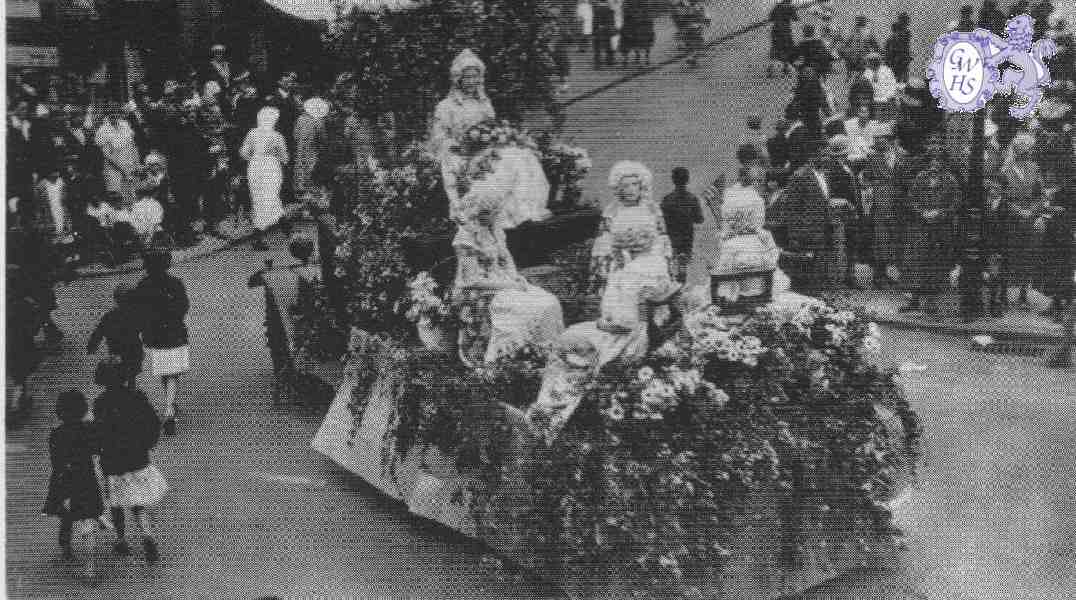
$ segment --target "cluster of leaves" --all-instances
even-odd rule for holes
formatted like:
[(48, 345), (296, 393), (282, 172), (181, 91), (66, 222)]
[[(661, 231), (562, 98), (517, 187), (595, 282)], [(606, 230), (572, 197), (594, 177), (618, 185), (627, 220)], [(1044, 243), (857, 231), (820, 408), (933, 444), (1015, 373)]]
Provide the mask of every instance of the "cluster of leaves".
[[(572, 566), (621, 564), (632, 582), (656, 597), (697, 595), (699, 582), (707, 581), (731, 556), (731, 515), (748, 504), (750, 494), (768, 489), (782, 489), (790, 500), (780, 517), (787, 532), (783, 553), (793, 567), (801, 557), (811, 528), (857, 532), (864, 546), (871, 536), (891, 534), (888, 512), (881, 503), (890, 498), (895, 473), (915, 451), (920, 426), (889, 371), (877, 367), (872, 357), (876, 332), (864, 315), (820, 305), (764, 309), (737, 328), (725, 325), (708, 315), (694, 315), (679, 338), (654, 351), (641, 364), (613, 366), (592, 385), (581, 407), (558, 442), (538, 464), (535, 503), (527, 524), (537, 548)], [(876, 405), (892, 410), (900, 419), (902, 431), (889, 430)]]
[(354, 327), (399, 338), (408, 336), (412, 328), (400, 299), (408, 298), (410, 281), (428, 265), (413, 257), (412, 249), (419, 240), (446, 236), (451, 227), (438, 167), (435, 160), (416, 146), (407, 152), (401, 166), (370, 171), (361, 167), (343, 168), (336, 176), (335, 189), (347, 199), (347, 219), (339, 226), (338, 237), (340, 242), (335, 251), (335, 279), (343, 288), (343, 295), (348, 299), (340, 330), (347, 331)]
[(323, 285), (317, 280), (309, 281), (300, 279), (297, 297), (289, 311), (295, 325), (295, 337), (294, 342), (299, 351), (304, 353), (312, 360), (319, 362), (339, 361), (347, 350), (346, 328), (325, 295)]
[(402, 369), (399, 380), (402, 384), (397, 396), (398, 425), (395, 432), (396, 448), (401, 455), (405, 454), (416, 444), (430, 444), (457, 457), (457, 467), (468, 472), (486, 473), (491, 477), (496, 477), (506, 452), (511, 428), (500, 403), (504, 402), (523, 407), (529, 405), (537, 395), (549, 349), (527, 344), (501, 357), (495, 362), (478, 369), (467, 368), (453, 355), (424, 351), (410, 352), (397, 368)]
[(370, 111), (394, 111), (403, 129), (414, 132), (424, 131), (427, 119), (436, 104), (449, 89), (449, 68), (456, 54), (470, 47), (487, 65), (486, 88), (498, 114), (515, 119), (525, 105), (545, 106), (551, 102), (555, 64), (551, 50), (557, 24), (550, 14), (547, 0), (429, 0), (424, 6), (407, 12), (370, 14), (353, 11), (334, 20), (323, 37), (323, 44), (330, 56), (338, 62), (338, 71), (348, 71), (360, 64), (356, 79), (360, 83), (359, 96), (368, 102)]

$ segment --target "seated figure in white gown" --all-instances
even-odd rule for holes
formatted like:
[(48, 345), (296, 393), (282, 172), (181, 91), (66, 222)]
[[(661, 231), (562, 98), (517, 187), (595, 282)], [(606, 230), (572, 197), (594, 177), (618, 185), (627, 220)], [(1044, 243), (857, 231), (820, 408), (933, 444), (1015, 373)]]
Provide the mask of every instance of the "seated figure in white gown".
[(652, 198), (652, 174), (643, 164), (633, 161), (620, 161), (612, 167), (609, 177), (609, 186), (614, 192), (614, 198), (604, 207), (599, 234), (592, 248), (591, 267), (591, 292), (601, 294), (611, 271), (625, 267), (624, 254), (614, 250), (613, 241), (616, 231), (628, 229), (652, 229), (655, 233), (655, 253), (665, 258), (672, 273), (674, 263), (671, 242), (665, 232), (665, 223), (660, 206)]
[(481, 178), (500, 190), (502, 198), (501, 222), (508, 230), (528, 221), (539, 221), (551, 215), (548, 209), (549, 185), (537, 155), (530, 149), (511, 143), (498, 145), (496, 140), (490, 140), (490, 146), (479, 152), (464, 152), (461, 141), (472, 127), (496, 119), (495, 111), (484, 89), (485, 65), (471, 50), (463, 50), (451, 64), (451, 90), (445, 99), (437, 104), (430, 127), (429, 148), (440, 161), (443, 181), (453, 215), (458, 212), (457, 206), (474, 181), (468, 181), (469, 163), (487, 160), (492, 162), (491, 168)]
[(710, 265), (710, 274), (724, 279), (715, 290), (717, 296), (730, 302), (735, 302), (743, 297), (752, 297), (762, 295), (770, 284), (763, 276), (736, 277), (740, 274), (776, 271), (780, 251), (770, 232), (764, 228), (766, 208), (765, 200), (757, 188), (762, 183), (756, 180), (753, 169), (745, 167), (740, 170), (738, 181), (724, 190), (721, 201), (717, 237), (719, 241), (718, 255)]
[(501, 190), (490, 182), (482, 180), (476, 182), (459, 204), (457, 216), (460, 224), (453, 242), (457, 258), (457, 269), (453, 292), (454, 301), (460, 305), (461, 328), (459, 334), (460, 355), (466, 364), (476, 366), (484, 362), (490, 362), (526, 343), (550, 343), (562, 333), (564, 327), (562, 310), (558, 299), (546, 290), (531, 284), (518, 272), (505, 240)]
[(600, 317), (597, 321), (580, 323), (569, 328), (559, 340), (544, 374), (538, 398), (527, 410), (524, 417), (531, 431), (551, 445), (584, 397), (587, 383), (602, 367), (615, 360), (630, 362), (643, 357), (647, 353), (650, 314), (646, 303), (667, 299), (679, 289), (669, 270), (669, 262), (656, 227), (650, 221), (638, 223), (635, 227), (615, 228), (610, 235), (611, 251), (624, 257), (623, 267), (613, 266), (602, 298)]

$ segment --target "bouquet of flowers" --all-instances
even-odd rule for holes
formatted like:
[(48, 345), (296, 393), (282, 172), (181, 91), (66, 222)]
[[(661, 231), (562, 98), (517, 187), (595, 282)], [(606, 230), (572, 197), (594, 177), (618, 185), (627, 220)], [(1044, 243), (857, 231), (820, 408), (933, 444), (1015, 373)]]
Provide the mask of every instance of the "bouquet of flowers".
[(405, 316), (411, 321), (416, 323), (424, 320), (431, 325), (437, 325), (446, 321), (451, 313), (450, 307), (437, 292), (439, 287), (437, 283), (428, 272), (420, 272), (409, 284), (408, 308)]
[(462, 154), (469, 156), (476, 155), (490, 148), (503, 147), (513, 145), (534, 150), (538, 150), (538, 145), (527, 131), (516, 127), (506, 120), (497, 121), (493, 120), (486, 120), (469, 128), (459, 141), (459, 149)]

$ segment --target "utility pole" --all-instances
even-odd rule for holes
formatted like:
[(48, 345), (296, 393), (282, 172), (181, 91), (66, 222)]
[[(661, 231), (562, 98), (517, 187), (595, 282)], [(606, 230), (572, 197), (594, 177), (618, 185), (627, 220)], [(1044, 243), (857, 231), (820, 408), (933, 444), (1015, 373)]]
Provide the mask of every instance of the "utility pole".
[(964, 322), (971, 322), (982, 316), (984, 309), (982, 295), (983, 280), (981, 275), (984, 269), (985, 255), (983, 230), (985, 201), (984, 192), (985, 112), (986, 108), (973, 112), (971, 150), (968, 162), (967, 189), (962, 218), (964, 239), (961, 266), (960, 288), (961, 294), (961, 317)]

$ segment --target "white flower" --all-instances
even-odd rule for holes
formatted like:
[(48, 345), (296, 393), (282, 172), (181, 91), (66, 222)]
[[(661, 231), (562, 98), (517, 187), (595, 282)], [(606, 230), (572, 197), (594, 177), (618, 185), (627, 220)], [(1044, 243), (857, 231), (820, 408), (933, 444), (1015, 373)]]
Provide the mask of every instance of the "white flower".
[(623, 406), (613, 398), (609, 408), (603, 411), (610, 420), (618, 422), (624, 419), (626, 412)]
[(849, 336), (847, 331), (843, 328), (837, 325), (831, 323), (826, 325), (825, 329), (830, 332), (832, 345), (836, 346), (840, 346), (847, 342)]
[(709, 383), (707, 391), (707, 395), (710, 401), (722, 408), (726, 405), (730, 398), (725, 391)]
[(640, 368), (637, 374), (638, 379), (643, 382), (648, 382), (653, 379), (655, 374), (652, 368), (648, 366), (643, 366), (645, 367)]

